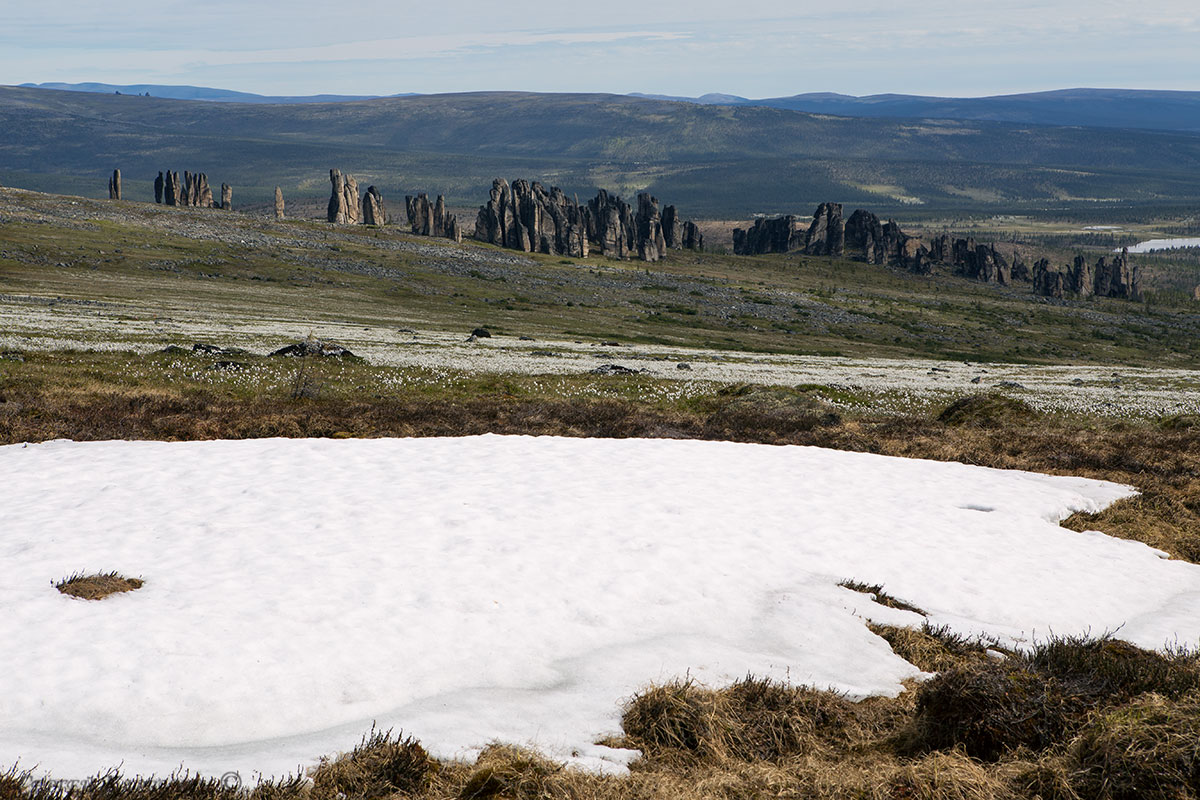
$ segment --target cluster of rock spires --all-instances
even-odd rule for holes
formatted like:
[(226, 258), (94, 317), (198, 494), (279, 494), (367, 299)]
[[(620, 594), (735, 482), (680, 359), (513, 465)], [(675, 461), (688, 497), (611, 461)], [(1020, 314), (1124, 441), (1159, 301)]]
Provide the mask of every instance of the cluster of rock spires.
[(1033, 267), (1032, 277), (1035, 293), (1048, 297), (1061, 298), (1070, 293), (1081, 297), (1096, 296), (1135, 300), (1141, 299), (1140, 268), (1129, 261), (1128, 249), (1124, 248), (1121, 253), (1110, 261), (1107, 257), (1100, 257), (1093, 268), (1082, 255), (1077, 255), (1072, 264), (1064, 269), (1052, 270), (1047, 259), (1038, 260)]
[(991, 244), (977, 243), (973, 238), (953, 239), (947, 234), (932, 238), (928, 243), (907, 234), (893, 221), (883, 222), (873, 213), (859, 208), (844, 222), (841, 203), (821, 203), (807, 226), (794, 215), (757, 220), (751, 229), (734, 229), (734, 253), (741, 255), (800, 252), (810, 255), (844, 256), (871, 264), (894, 266), (919, 274), (930, 274), (935, 266), (949, 267), (954, 274), (971, 279), (1005, 285), (1032, 281), (1036, 292), (1046, 296), (1061, 297), (1066, 293), (1132, 299), (1140, 298), (1139, 270), (1129, 264), (1127, 251), (1110, 263), (1103, 257), (1092, 269), (1080, 255), (1066, 271), (1051, 271), (1047, 260), (1039, 261), (1031, 270), (1015, 252), (1011, 263)]
[[(343, 175), (339, 169), (330, 169), (331, 193), (327, 208), (327, 221), (336, 224), (363, 224), (377, 226), (382, 226), (388, 224), (388, 216), (383, 195), (374, 185), (369, 186), (360, 197), (357, 179), (348, 174)], [(276, 188), (276, 218), (283, 219), (283, 201), (281, 192)], [(411, 199), (408, 217), (412, 220)]]
[(416, 235), (450, 239), (456, 242), (462, 242), (462, 233), (455, 214), (447, 213), (444, 196), (438, 195), (435, 202), (431, 204), (426, 193), (420, 193), (415, 197), (406, 195), (406, 212), (412, 233)]
[(516, 250), (585, 258), (594, 250), (607, 257), (624, 259), (635, 258), (648, 262), (659, 261), (671, 249), (703, 249), (703, 238), (695, 224), (680, 220), (676, 207), (668, 206), (660, 213), (658, 200), (646, 193), (638, 194), (636, 211), (619, 197), (600, 190), (596, 197), (581, 206), (577, 197), (569, 198), (557, 187), (545, 188), (542, 184), (518, 179), (511, 184), (499, 177), (493, 183), (488, 202), (479, 208), (474, 232), (477, 240)]
[(189, 206), (203, 208), (217, 208), (225, 210), (232, 210), (232, 187), (224, 182), (220, 187), (220, 202), (214, 202), (214, 196), (205, 173), (194, 173), (185, 170), (182, 181), (178, 173), (169, 170), (165, 172), (160, 172), (154, 182), (155, 203), (171, 206)]

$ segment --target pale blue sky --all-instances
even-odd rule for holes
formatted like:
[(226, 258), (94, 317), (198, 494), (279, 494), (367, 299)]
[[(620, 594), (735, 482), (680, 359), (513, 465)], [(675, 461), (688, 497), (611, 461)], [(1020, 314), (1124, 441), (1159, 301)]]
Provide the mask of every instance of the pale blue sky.
[(963, 96), (1085, 86), (1200, 90), (1200, 5), (1193, 0), (1049, 0), (1042, 2), (980, 2), (976, 0), (862, 0), (837, 6), (825, 0), (756, 0), (752, 3), (609, 0), (603, 3), (474, 0), (440, 3), (381, 0), (257, 2), (253, 0), (0, 0), (0, 84), (54, 81), (201, 85), (267, 94), (380, 94), (488, 90), (643, 92), (688, 95), (714, 91), (759, 98), (823, 90), (857, 94), (896, 92)]

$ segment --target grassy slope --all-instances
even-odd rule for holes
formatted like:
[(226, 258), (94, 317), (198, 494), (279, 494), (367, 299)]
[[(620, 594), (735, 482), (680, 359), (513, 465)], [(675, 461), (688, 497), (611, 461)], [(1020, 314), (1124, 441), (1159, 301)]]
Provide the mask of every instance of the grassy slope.
[(292, 191), (323, 192), (324, 170), (337, 165), (392, 193), (424, 189), (447, 192), (452, 203), (479, 203), (494, 175), (533, 177), (585, 194), (599, 185), (625, 192), (648, 187), (693, 214), (711, 215), (785, 209), (837, 196), (851, 202), (897, 203), (896, 198), (916, 196), (940, 205), (1117, 200), (1148, 202), (1196, 198), (1195, 179), (1200, 173), (1200, 136), (1162, 132), (1025, 126), (1004, 123), (838, 118), (768, 108), (708, 106), (608, 95), (556, 95), (485, 93), (385, 99), (337, 104), (265, 105), (226, 104), (0, 87), (0, 174), (22, 186), (98, 193), (104, 186), (103, 175), (117, 165), (124, 169), (131, 191), (148, 197), (149, 183), (160, 169), (194, 167), (241, 188), (243, 198), (261, 201), (276, 183)]
[(6, 294), (77, 298), (173, 309), (192, 307), (242, 317), (336, 320), (465, 331), (485, 323), (500, 332), (548, 337), (582, 337), (740, 350), (863, 356), (927, 356), (984, 361), (1179, 366), (1200, 365), (1200, 316), (1194, 309), (1147, 306), (1112, 300), (1049, 303), (1033, 296), (1027, 286), (995, 287), (944, 275), (922, 277), (852, 261), (798, 256), (741, 257), (680, 252), (657, 264), (533, 256), (523, 265), (511, 264), (511, 253), (472, 243), (463, 246), (481, 260), (464, 264), (397, 248), (420, 242), (391, 229), (333, 229), (323, 223), (291, 222), (280, 224), (215, 211), (166, 209), (144, 204), (81, 203), (64, 216), (60, 201), (50, 196), (10, 192), (13, 213), (0, 223), (0, 289)]

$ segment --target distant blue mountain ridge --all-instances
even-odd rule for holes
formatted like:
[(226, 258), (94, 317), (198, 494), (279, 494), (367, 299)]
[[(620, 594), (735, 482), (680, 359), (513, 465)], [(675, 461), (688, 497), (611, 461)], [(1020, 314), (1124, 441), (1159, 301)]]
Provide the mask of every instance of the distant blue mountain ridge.
[[(182, 85), (161, 85), (149, 84), (117, 85), (102, 83), (31, 83), (19, 84), (25, 88), (35, 88), (94, 93), (133, 95), (149, 95), (158, 98), (223, 102), (274, 104), (319, 103), (348, 102), (376, 99), (384, 96), (376, 95), (319, 95), (297, 96), (267, 96), (230, 90)], [(412, 96), (408, 95), (390, 95), (395, 96)]]
[[(967, 98), (890, 94), (855, 96), (825, 92), (799, 94), (787, 97), (751, 99), (735, 95), (712, 93), (698, 97), (629, 93), (633, 97), (708, 105), (768, 107), (810, 113), (863, 118), (912, 118), (991, 121), (1038, 125), (1147, 129), (1200, 133), (1200, 92), (1155, 90), (1078, 88), (1039, 92)], [(381, 95), (342, 95), (268, 96), (217, 88), (147, 84), (117, 85), (102, 83), (25, 83), (23, 87), (99, 93), (146, 94), (160, 98), (222, 102), (272, 104), (333, 103), (380, 99)], [(410, 97), (417, 93), (399, 93), (385, 97)]]
[(812, 113), (852, 117), (977, 120), (1058, 126), (1133, 128), (1190, 132), (1200, 132), (1200, 92), (1151, 90), (1076, 88), (1041, 92), (970, 98), (956, 98), (895, 94), (884, 94), (859, 97), (833, 93), (810, 93), (778, 98), (752, 99), (722, 94), (707, 94), (697, 98), (638, 94), (633, 96), (712, 105), (761, 106)]

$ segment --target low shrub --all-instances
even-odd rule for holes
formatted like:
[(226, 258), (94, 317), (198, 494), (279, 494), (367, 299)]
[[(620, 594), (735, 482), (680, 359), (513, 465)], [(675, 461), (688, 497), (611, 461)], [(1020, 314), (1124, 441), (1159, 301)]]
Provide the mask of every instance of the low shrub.
[(1087, 705), (1055, 680), (1012, 662), (985, 662), (947, 670), (921, 686), (917, 695), (915, 718), (907, 745), (918, 752), (961, 747), (969, 756), (989, 761), (997, 760), (1008, 751), (1020, 747), (1040, 750), (1062, 740), (1073, 719), (1087, 711)]

